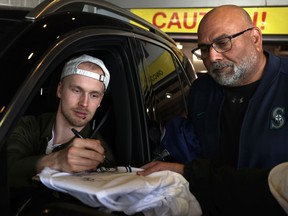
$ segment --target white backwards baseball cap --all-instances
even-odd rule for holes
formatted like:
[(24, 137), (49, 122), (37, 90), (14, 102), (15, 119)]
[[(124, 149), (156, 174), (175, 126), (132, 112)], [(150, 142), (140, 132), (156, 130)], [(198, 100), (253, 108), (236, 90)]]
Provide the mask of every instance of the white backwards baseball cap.
[[(102, 60), (99, 59), (85, 54), (84, 54), (79, 57), (73, 58), (66, 63), (62, 71), (61, 78), (61, 79), (67, 76), (72, 75), (81, 75), (89, 77), (97, 80), (104, 83), (105, 89), (106, 90), (107, 90), (109, 83), (110, 78), (110, 74), (108, 70), (105, 66)], [(93, 63), (97, 65), (101, 68), (104, 73), (104, 75), (97, 74), (97, 73), (81, 69), (78, 68), (78, 65), (84, 62), (89, 62)]]

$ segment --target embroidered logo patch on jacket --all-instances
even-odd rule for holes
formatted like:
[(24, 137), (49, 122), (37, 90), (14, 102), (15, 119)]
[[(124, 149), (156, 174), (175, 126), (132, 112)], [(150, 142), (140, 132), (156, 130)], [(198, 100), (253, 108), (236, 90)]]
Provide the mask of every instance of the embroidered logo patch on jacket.
[(273, 109), (271, 113), (270, 128), (273, 129), (279, 129), (283, 127), (286, 121), (285, 116), (285, 108), (281, 107), (277, 107)]

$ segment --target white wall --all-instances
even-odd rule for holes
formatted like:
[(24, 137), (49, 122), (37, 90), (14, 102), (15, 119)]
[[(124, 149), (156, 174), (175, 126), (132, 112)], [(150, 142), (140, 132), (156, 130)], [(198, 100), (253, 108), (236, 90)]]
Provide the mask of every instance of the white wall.
[[(250, 6), (278, 6), (282, 5), (287, 6), (288, 4), (288, 0), (244, 0), (246, 1), (240, 0), (217, 0), (219, 1), (211, 0), (200, 0), (202, 1), (196, 0), (105, 0), (120, 6), (124, 8), (174, 8), (205, 7), (213, 7), (218, 6), (224, 4), (234, 4), (245, 7)], [(44, 0), (0, 0), (0, 5), (18, 6), (25, 7), (34, 7)]]
[(11, 6), (28, 7), (33, 8), (41, 2), (44, 0), (0, 0), (0, 5)]
[(260, 7), (267, 6), (287, 6), (288, 4), (288, 0), (244, 0), (246, 1), (240, 0), (186, 0), (105, 0), (107, 1), (118, 5), (125, 8), (180, 8), (203, 7), (213, 7), (225, 4), (234, 4), (240, 6), (246, 7), (251, 6), (262, 6)]
[[(287, 6), (288, 4), (288, 0), (244, 0), (246, 1), (240, 0), (217, 0), (219, 1), (211, 0), (200, 0), (202, 1), (196, 0), (157, 0), (105, 0), (120, 6), (124, 8), (175, 8), (208, 7), (213, 7), (218, 6), (224, 4), (235, 4), (241, 6), (269, 6), (282, 6), (280, 5)], [(25, 7), (34, 7), (44, 0), (0, 0), (0, 5), (18, 6)]]

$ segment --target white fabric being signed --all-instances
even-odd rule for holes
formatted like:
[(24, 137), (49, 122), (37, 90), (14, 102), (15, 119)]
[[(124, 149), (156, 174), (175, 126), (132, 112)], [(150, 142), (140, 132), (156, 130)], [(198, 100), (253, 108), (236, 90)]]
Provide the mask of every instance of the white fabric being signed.
[(131, 168), (129, 173), (126, 167), (118, 167), (118, 169), (113, 171), (71, 174), (50, 169), (46, 167), (39, 175), (41, 182), (48, 187), (54, 190), (67, 193), (77, 198), (84, 203), (93, 207), (103, 207), (111, 212), (114, 211), (121, 211), (128, 215), (132, 215), (138, 212), (142, 212), (146, 216), (178, 216), (196, 216), (203, 215), (199, 203), (189, 190), (189, 184), (183, 176), (177, 173), (169, 171), (162, 171), (153, 173), (147, 176), (138, 176), (135, 172), (141, 169), (135, 168)]
[(288, 162), (284, 162), (286, 163), (282, 163), (274, 167), (270, 172), (268, 179), (268, 181), (270, 189), (271, 192), (278, 202), (280, 204), (287, 214), (288, 214)]

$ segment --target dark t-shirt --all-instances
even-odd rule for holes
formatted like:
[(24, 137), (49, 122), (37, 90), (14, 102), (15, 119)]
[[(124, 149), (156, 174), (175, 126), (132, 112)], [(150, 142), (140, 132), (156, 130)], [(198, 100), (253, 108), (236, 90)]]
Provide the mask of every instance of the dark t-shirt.
[(220, 162), (226, 165), (230, 165), (234, 167), (238, 166), (237, 165), (239, 148), (239, 140), (242, 122), (250, 99), (255, 91), (260, 81), (255, 82), (244, 86), (234, 87), (225, 87), (226, 96), (222, 111), (221, 120), (220, 150)]

